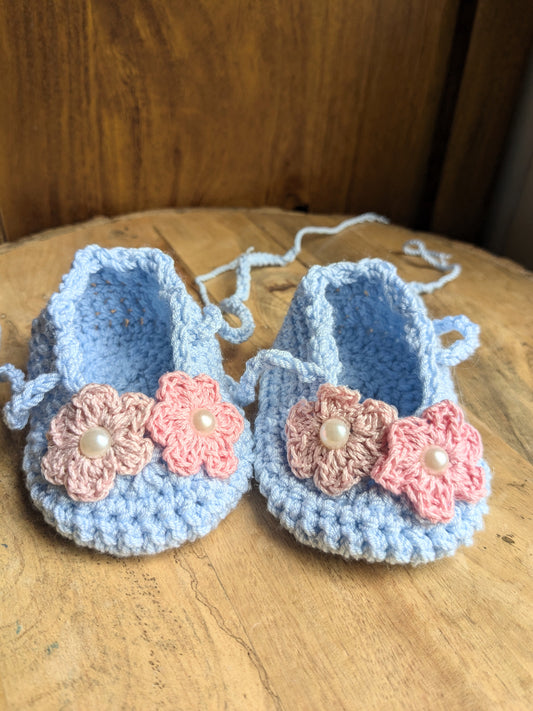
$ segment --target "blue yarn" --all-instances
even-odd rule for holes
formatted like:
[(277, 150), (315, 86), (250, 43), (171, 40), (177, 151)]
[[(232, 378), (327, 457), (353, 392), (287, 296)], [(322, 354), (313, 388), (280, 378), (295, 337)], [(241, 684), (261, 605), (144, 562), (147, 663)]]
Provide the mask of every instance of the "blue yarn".
[[(474, 505), (457, 501), (453, 520), (446, 524), (431, 524), (418, 517), (403, 499), (392, 495), (367, 478), (339, 497), (330, 497), (318, 490), (311, 479), (301, 480), (292, 475), (287, 459), (284, 428), (289, 409), (302, 398), (314, 400), (320, 384), (346, 385), (361, 392), (363, 398), (376, 398), (396, 406), (400, 416), (420, 415), (427, 407), (444, 399), (458, 402), (449, 368), (468, 358), (479, 345), (479, 327), (461, 314), (431, 321), (419, 294), (433, 292), (460, 275), (461, 265), (450, 263), (450, 255), (427, 249), (421, 240), (411, 240), (404, 245), (404, 254), (419, 257), (445, 274), (431, 283), (401, 281), (393, 265), (380, 260), (364, 259), (356, 264), (347, 262), (311, 268), (298, 287), (273, 349), (261, 351), (249, 361), (234, 396), (243, 406), (255, 399), (255, 387), (260, 382), (256, 424), (254, 473), (271, 512), (303, 543), (349, 558), (417, 564), (453, 554), (459, 545), (471, 545), (474, 532), (482, 527), (482, 515), (488, 510), (486, 499)], [(369, 221), (387, 222), (384, 218), (371, 213), (347, 220), (332, 228), (307, 227), (297, 233), (293, 247), (284, 255), (248, 252), (196, 280), (205, 304), (210, 302), (203, 282), (229, 270), (236, 270), (236, 292), (227, 303), (227, 310), (240, 316), (243, 324), (226, 337), (238, 343), (251, 335), (254, 327), (252, 315), (243, 303), (249, 296), (252, 267), (289, 264), (299, 252), (305, 234), (336, 234), (349, 227)], [(444, 349), (438, 337), (455, 330), (463, 337)], [(490, 486), (490, 472), (485, 462), (481, 462)]]
[(461, 266), (457, 264), (451, 266), (449, 262), (451, 255), (427, 249), (424, 243), (420, 240), (412, 239), (405, 243), (403, 249), (404, 253), (411, 256), (420, 256), (428, 263), (438, 269), (447, 273), (439, 279), (431, 283), (417, 282), (410, 282), (410, 287), (419, 293), (431, 293), (457, 278), (461, 272)]
[(196, 283), (201, 297), (206, 307), (210, 302), (205, 282), (223, 273), (230, 271), (236, 271), (236, 290), (233, 296), (221, 302), (220, 307), (223, 312), (236, 315), (241, 321), (241, 327), (231, 327), (225, 321), (220, 331), (220, 335), (228, 341), (234, 343), (241, 343), (248, 339), (254, 331), (255, 325), (253, 317), (249, 309), (243, 302), (248, 299), (250, 292), (252, 268), (267, 266), (285, 266), (294, 260), (300, 251), (303, 238), (310, 234), (326, 235), (330, 236), (338, 233), (349, 227), (368, 222), (388, 223), (387, 219), (373, 213), (366, 213), (359, 216), (348, 219), (333, 227), (323, 227), (311, 226), (300, 229), (296, 234), (292, 248), (282, 255), (260, 252), (255, 252), (253, 247), (229, 263), (218, 267), (208, 273), (196, 278)]
[(235, 393), (235, 398), (244, 407), (256, 399), (256, 389), (257, 383), (264, 372), (269, 369), (277, 369), (288, 370), (296, 374), (299, 380), (304, 383), (323, 383), (328, 382), (327, 372), (319, 365), (311, 362), (304, 362), (287, 351), (272, 349), (266, 349), (260, 351), (247, 362), (245, 371)]
[(6, 381), (10, 382), (13, 394), (11, 400), (4, 408), (3, 414), (6, 425), (11, 429), (22, 429), (26, 426), (31, 410), (42, 401), (44, 397), (59, 381), (59, 376), (55, 373), (39, 375), (34, 381), (25, 382), (24, 373), (9, 364), (0, 367), (0, 381)]
[[(320, 384), (346, 385), (361, 392), (363, 398), (378, 398), (396, 406), (400, 416), (420, 414), (429, 406), (444, 399), (458, 402), (449, 368), (468, 358), (479, 345), (479, 327), (464, 316), (452, 316), (431, 321), (418, 294), (432, 292), (459, 276), (462, 267), (449, 264), (449, 255), (427, 249), (422, 241), (412, 240), (404, 244), (404, 254), (418, 256), (445, 274), (431, 283), (401, 281), (393, 265), (380, 260), (364, 259), (356, 264), (343, 262), (325, 267), (313, 266), (300, 284), (272, 349), (261, 351), (249, 361), (234, 396), (243, 405), (255, 399), (255, 386), (260, 382), (255, 434), (255, 475), (270, 510), (301, 542), (349, 558), (416, 564), (453, 554), (460, 544), (471, 545), (474, 532), (482, 527), (482, 516), (487, 510), (486, 500), (473, 505), (457, 501), (454, 519), (446, 524), (432, 525), (418, 517), (400, 497), (393, 496), (367, 478), (339, 497), (330, 497), (318, 490), (311, 481), (295, 478), (287, 462), (284, 428), (289, 409), (302, 398), (314, 400)], [(244, 316), (242, 328), (233, 330), (235, 339), (247, 337), (254, 331), (253, 317), (242, 302), (249, 297), (251, 268), (269, 265), (286, 265), (300, 252), (303, 237), (308, 234), (337, 234), (348, 227), (368, 221), (387, 221), (371, 213), (347, 220), (333, 228), (307, 227), (297, 233), (293, 247), (284, 255), (248, 252), (196, 280), (205, 303), (209, 303), (204, 281), (234, 268), (238, 285), (228, 310)], [(444, 349), (438, 337), (455, 330), (463, 337)], [(482, 461), (488, 481), (490, 485), (490, 470)]]
[(154, 553), (192, 541), (208, 533), (234, 508), (249, 485), (252, 474), (252, 439), (249, 423), (234, 448), (240, 463), (238, 469), (228, 480), (211, 479), (202, 472), (190, 477), (180, 477), (168, 472), (157, 447), (151, 462), (137, 476), (118, 476), (108, 497), (96, 503), (80, 503), (69, 498), (64, 488), (49, 484), (40, 474), (40, 461), (47, 448), (46, 434), (52, 419), (73, 394), (90, 382), (109, 384), (120, 392), (135, 391), (154, 397), (160, 375), (168, 371), (182, 370), (193, 376), (204, 373), (219, 381), (222, 399), (232, 401), (237, 384), (224, 372), (219, 344), (215, 335), (225, 323), (219, 308), (211, 305), (202, 310), (193, 300), (176, 274), (172, 259), (158, 250), (117, 248), (108, 250), (92, 245), (76, 253), (72, 268), (39, 317), (33, 322), (27, 381), (19, 370), (9, 365), (0, 366), (0, 379), (11, 381), (14, 396), (3, 412), (8, 426), (21, 430), (30, 415), (30, 427), (23, 460), (27, 483), (32, 499), (47, 521), (61, 533), (79, 544), (118, 556)]
[[(313, 363), (328, 383), (358, 389), (364, 398), (380, 399), (397, 407), (400, 416), (419, 414), (430, 405), (445, 399), (457, 401), (449, 367), (467, 358), (477, 348), (479, 328), (463, 315), (432, 321), (415, 289), (401, 280), (392, 264), (376, 259), (364, 259), (356, 264), (344, 262), (324, 267), (313, 266), (300, 283), (274, 345), (276, 360), (293, 358), (294, 367), (259, 367), (268, 361), (268, 352), (261, 356), (261, 364), (249, 363), (247, 372), (261, 371), (255, 434), (256, 452), (254, 470), (262, 493), (266, 496), (269, 509), (299, 541), (325, 551), (372, 562), (407, 563), (417, 564), (453, 554), (459, 545), (471, 545), (474, 532), (482, 527), (482, 518), (487, 509), (486, 499), (474, 505), (457, 501), (454, 519), (446, 524), (430, 524), (419, 518), (402, 498), (391, 495), (370, 479), (365, 479), (339, 497), (330, 497), (318, 490), (311, 479), (303, 480), (294, 477), (287, 460), (284, 427), (290, 408), (302, 398), (314, 400), (321, 380), (300, 378), (301, 371), (309, 373)], [(442, 347), (438, 336), (452, 330), (460, 331), (464, 338), (447, 349)], [(490, 475), (487, 465), (483, 463), (489, 481)]]
[[(100, 502), (79, 504), (68, 497), (63, 488), (50, 485), (40, 474), (40, 460), (47, 448), (46, 434), (51, 420), (72, 395), (89, 382), (108, 383), (120, 392), (140, 391), (153, 396), (161, 373), (180, 369), (193, 376), (204, 372), (219, 381), (222, 397), (241, 406), (255, 399), (255, 386), (260, 381), (256, 437), (255, 474), (271, 511), (303, 543), (350, 558), (397, 563), (421, 563), (454, 553), (459, 544), (470, 544), (487, 508), (486, 500), (472, 505), (457, 501), (455, 517), (449, 524), (431, 525), (417, 517), (401, 498), (392, 496), (367, 478), (339, 497), (329, 497), (317, 490), (311, 480), (298, 480), (291, 472), (286, 459), (284, 427), (289, 408), (302, 398), (313, 399), (321, 383), (343, 384), (397, 406), (400, 416), (420, 413), (428, 406), (443, 399), (457, 400), (449, 368), (473, 354), (479, 342), (479, 328), (462, 315), (431, 321), (418, 294), (431, 292), (458, 276), (460, 265), (449, 265), (449, 256), (428, 250), (416, 239), (405, 245), (405, 253), (421, 257), (446, 274), (432, 284), (402, 282), (391, 263), (371, 259), (311, 268), (298, 288), (273, 349), (263, 350), (250, 360), (239, 384), (225, 374), (215, 333), (236, 344), (246, 340), (254, 330), (253, 316), (243, 302), (249, 297), (252, 267), (287, 264), (297, 256), (305, 234), (335, 234), (350, 226), (369, 221), (386, 221), (369, 213), (331, 228), (307, 227), (297, 233), (293, 247), (283, 255), (249, 252), (196, 280), (206, 307), (201, 311), (176, 275), (172, 260), (157, 250), (102, 249), (95, 244), (77, 253), (73, 267), (32, 328), (27, 380), (13, 365), (0, 366), (0, 380), (9, 380), (14, 394), (3, 413), (8, 426), (20, 430), (31, 416), (23, 463), (31, 496), (50, 524), (77, 543), (120, 556), (157, 552), (206, 535), (237, 503), (250, 483), (253, 443), (248, 422), (235, 450), (241, 465), (227, 482), (209, 478), (202, 473), (188, 478), (169, 475), (156, 447), (152, 461), (136, 477), (118, 477), (108, 497)], [(232, 268), (237, 272), (237, 292), (218, 307), (210, 304), (204, 282)], [(443, 349), (438, 336), (456, 330), (464, 337)], [(222, 312), (238, 315), (242, 324), (235, 329), (224, 321)], [(491, 471), (482, 461), (489, 485)]]

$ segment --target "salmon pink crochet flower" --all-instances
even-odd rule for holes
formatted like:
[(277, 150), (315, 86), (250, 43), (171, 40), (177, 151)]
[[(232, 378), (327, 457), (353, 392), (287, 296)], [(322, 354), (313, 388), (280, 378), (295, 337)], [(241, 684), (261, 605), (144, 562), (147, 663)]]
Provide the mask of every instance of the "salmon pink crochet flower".
[(480, 435), (476, 429), (464, 421), (463, 411), (450, 401), (444, 400), (426, 409), (420, 417), (406, 417), (392, 424), (387, 432), (387, 449), (377, 463), (371, 476), (381, 486), (395, 494), (405, 494), (419, 515), (434, 523), (449, 522), (454, 516), (454, 499), (475, 503), (485, 496), (483, 469), (477, 465), (482, 455), (482, 444)]
[(218, 383), (208, 375), (202, 374), (193, 378), (180, 370), (162, 375), (159, 381), (159, 388), (156, 394), (157, 401), (147, 426), (154, 441), (164, 447), (162, 456), (171, 471), (181, 476), (190, 476), (198, 473), (203, 463), (206, 472), (210, 477), (225, 479), (237, 470), (238, 460), (233, 451), (233, 445), (243, 432), (244, 422), (236, 407), (230, 403), (221, 400)]
[(325, 494), (336, 496), (348, 490), (363, 477), (369, 475), (382, 450), (385, 439), (385, 428), (398, 417), (395, 408), (381, 401), (368, 399), (360, 403), (360, 393), (345, 387), (336, 387), (325, 383), (318, 390), (316, 402), (301, 400), (291, 408), (285, 427), (288, 460), (293, 473), (299, 478), (312, 478), (316, 486)]
[(77, 501), (94, 502), (106, 498), (113, 485), (116, 474), (136, 476), (149, 461), (153, 451), (153, 443), (144, 436), (146, 423), (154, 401), (141, 393), (127, 393), (121, 396), (110, 385), (89, 384), (84, 387), (67, 404), (62, 407), (52, 421), (47, 436), (49, 444), (47, 452), (42, 460), (41, 470), (45, 479), (53, 484), (65, 486), (68, 496)]

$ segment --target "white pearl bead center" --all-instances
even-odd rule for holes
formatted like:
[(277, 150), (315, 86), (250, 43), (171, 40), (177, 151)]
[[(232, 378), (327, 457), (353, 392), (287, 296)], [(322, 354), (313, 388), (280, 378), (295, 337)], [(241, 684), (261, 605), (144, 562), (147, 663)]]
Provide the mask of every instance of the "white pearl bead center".
[(423, 452), (422, 459), (425, 468), (432, 474), (441, 474), (445, 472), (449, 465), (449, 457), (445, 449), (438, 446), (430, 446)]
[(331, 418), (323, 422), (319, 434), (322, 444), (329, 449), (338, 449), (342, 447), (347, 443), (350, 433), (350, 428), (346, 422), (337, 418)]
[(108, 452), (112, 445), (112, 438), (110, 433), (104, 427), (93, 427), (85, 432), (80, 439), (79, 448), (82, 454), (87, 457), (92, 459), (102, 457)]
[(204, 435), (212, 433), (216, 427), (216, 419), (214, 415), (210, 410), (203, 408), (194, 411), (192, 415), (192, 423), (197, 432)]

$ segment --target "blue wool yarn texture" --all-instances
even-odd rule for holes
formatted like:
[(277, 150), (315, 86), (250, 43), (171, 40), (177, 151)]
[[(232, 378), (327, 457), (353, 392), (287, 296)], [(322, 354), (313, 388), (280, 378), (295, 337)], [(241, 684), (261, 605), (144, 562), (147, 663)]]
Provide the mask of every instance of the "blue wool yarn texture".
[(89, 383), (102, 383), (115, 389), (120, 396), (131, 391), (153, 399), (160, 376), (177, 370), (191, 378), (207, 376), (217, 382), (222, 400), (235, 404), (237, 384), (224, 371), (217, 333), (236, 343), (243, 341), (243, 332), (228, 326), (219, 308), (213, 305), (201, 309), (187, 292), (169, 256), (156, 249), (102, 248), (93, 244), (77, 252), (72, 267), (42, 313), (33, 322), (26, 376), (11, 365), (0, 366), (0, 379), (10, 381), (13, 395), (3, 414), (8, 427), (21, 430), (29, 420), (30, 425), (22, 463), (31, 499), (49, 524), (75, 543), (117, 556), (151, 554), (192, 541), (210, 532), (234, 508), (249, 485), (252, 474), (253, 444), (249, 423), (244, 419), (242, 433), (233, 447), (239, 464), (235, 472), (225, 479), (208, 477), (204, 468), (192, 476), (179, 476), (169, 471), (156, 444), (150, 460), (136, 476), (117, 476), (108, 495), (100, 501), (81, 501), (72, 499), (65, 488), (49, 482), (42, 476), (41, 461), (48, 449), (47, 433), (58, 412)]
[[(315, 402), (320, 385), (327, 383), (360, 391), (362, 400), (372, 398), (396, 407), (399, 417), (418, 415), (434, 404), (446, 400), (458, 403), (450, 369), (469, 357), (478, 346), (479, 327), (463, 315), (431, 320), (419, 294), (434, 291), (458, 276), (461, 267), (449, 264), (449, 256), (428, 250), (422, 242), (413, 239), (403, 247), (406, 254), (418, 256), (445, 274), (432, 284), (403, 282), (392, 264), (378, 259), (364, 259), (356, 263), (344, 262), (311, 268), (299, 285), (272, 349), (262, 351), (249, 361), (239, 387), (242, 401), (254, 400), (255, 385), (259, 382), (258, 409), (254, 430), (255, 444), (254, 473), (269, 510), (299, 542), (350, 559), (416, 565), (454, 554), (459, 546), (472, 544), (474, 532), (482, 528), (491, 476), (486, 461), (477, 462), (485, 475), (485, 496), (475, 503), (456, 501), (453, 519), (444, 523), (432, 523), (420, 517), (403, 497), (389, 492), (367, 476), (340, 496), (331, 496), (318, 489), (312, 478), (296, 478), (288, 461), (285, 427), (290, 410), (302, 399)], [(250, 253), (200, 279), (200, 283), (230, 268), (237, 271), (237, 302), (248, 297), (251, 267), (267, 264), (286, 264), (294, 259), (306, 234), (334, 234), (363, 222), (387, 222), (378, 216), (369, 214), (348, 220), (334, 228), (306, 228), (297, 234), (294, 247), (284, 256)], [(441, 344), (440, 335), (457, 330), (462, 337), (446, 348)], [(240, 304), (249, 330), (254, 328), (249, 312)]]

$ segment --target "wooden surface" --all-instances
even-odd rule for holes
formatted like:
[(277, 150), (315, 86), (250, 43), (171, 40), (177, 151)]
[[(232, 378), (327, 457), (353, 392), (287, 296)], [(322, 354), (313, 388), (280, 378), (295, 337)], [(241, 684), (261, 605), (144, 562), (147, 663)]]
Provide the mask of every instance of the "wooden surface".
[(0, 3), (0, 206), (8, 241), (53, 226), (67, 224), (101, 214), (115, 214), (156, 207), (197, 206), (257, 206), (304, 207), (323, 212), (374, 210), (409, 224), (417, 213), (454, 34), (459, 0), (363, 0), (243, 2), (239, 0), (150, 0), (57, 0), (46, 2), (18, 0)]
[[(532, 687), (531, 622), (531, 483), (533, 452), (532, 352), (532, 275), (515, 265), (466, 245), (427, 235), (428, 246), (449, 251), (463, 266), (462, 277), (426, 299), (433, 317), (463, 312), (482, 326), (482, 344), (476, 356), (456, 369), (456, 380), (468, 417), (484, 436), (486, 456), (495, 471), (490, 513), (472, 548), (461, 550), (455, 557), (417, 568), (346, 562), (298, 544), (267, 511), (265, 502), (255, 487), (217, 529), (201, 541), (153, 557), (118, 560), (80, 548), (58, 536), (31, 506), (21, 475), (22, 434), (13, 434), (0, 424), (0, 649), (0, 707), (10, 710), (221, 709), (309, 711), (330, 709), (518, 710), (531, 708)], [(0, 246), (0, 321), (3, 331), (0, 360), (25, 365), (30, 324), (68, 269), (75, 250), (88, 244), (160, 247), (170, 253), (188, 286), (195, 275), (234, 257), (250, 245), (280, 253), (288, 248), (297, 229), (307, 224), (335, 224), (339, 218), (306, 216), (278, 211), (203, 211), (157, 211), (111, 220), (103, 219), (43, 234), (14, 245)], [(246, 357), (271, 344), (299, 280), (311, 264), (374, 256), (394, 261), (404, 279), (432, 280), (436, 273), (400, 252), (411, 233), (391, 226), (365, 225), (333, 238), (308, 237), (299, 260), (284, 268), (255, 270), (250, 304), (259, 326), (251, 341), (241, 346), (223, 345), (229, 373), (240, 376)], [(219, 300), (233, 291), (230, 274), (209, 284), (212, 299)], [(8, 397), (7, 385), (0, 385), (0, 403)]]
[[(431, 222), (432, 230), (462, 238), (471, 239), (488, 227), (487, 219), (499, 166), (502, 159), (527, 63), (533, 44), (533, 13), (531, 0), (478, 0), (465, 66), (455, 110)], [(529, 231), (525, 229), (519, 238), (525, 242)]]
[(473, 241), (482, 228), (533, 36), (533, 18), (529, 0), (393, 0), (305, 0), (253, 2), (238, 0), (113, 0), (18, 0), (0, 4), (0, 242), (16, 240), (30, 233), (104, 214), (112, 215), (151, 208), (186, 206), (274, 206), (323, 212), (375, 210), (402, 224), (420, 225)]

